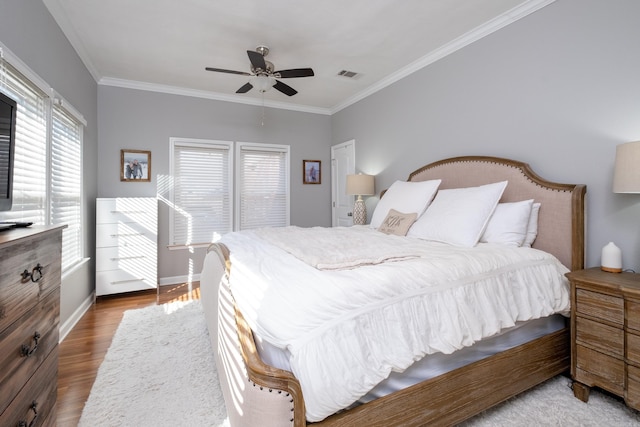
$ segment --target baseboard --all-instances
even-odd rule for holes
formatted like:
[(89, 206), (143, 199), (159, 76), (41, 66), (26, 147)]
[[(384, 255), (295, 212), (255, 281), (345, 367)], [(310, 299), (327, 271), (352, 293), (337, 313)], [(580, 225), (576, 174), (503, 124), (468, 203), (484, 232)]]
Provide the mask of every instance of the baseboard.
[(60, 325), (59, 330), (59, 343), (61, 343), (86, 312), (90, 309), (93, 304), (95, 300), (95, 293), (93, 293), (82, 302), (82, 303), (63, 324)]
[(160, 278), (159, 281), (159, 286), (172, 285), (200, 281), (200, 274), (196, 274), (192, 275), (177, 276)]

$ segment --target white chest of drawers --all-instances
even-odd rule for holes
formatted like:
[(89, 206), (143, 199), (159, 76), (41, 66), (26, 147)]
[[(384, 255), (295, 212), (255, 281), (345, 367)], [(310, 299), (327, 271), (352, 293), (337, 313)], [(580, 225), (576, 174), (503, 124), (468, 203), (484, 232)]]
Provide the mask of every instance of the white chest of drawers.
[(97, 198), (96, 205), (96, 291), (97, 296), (157, 288), (157, 198)]

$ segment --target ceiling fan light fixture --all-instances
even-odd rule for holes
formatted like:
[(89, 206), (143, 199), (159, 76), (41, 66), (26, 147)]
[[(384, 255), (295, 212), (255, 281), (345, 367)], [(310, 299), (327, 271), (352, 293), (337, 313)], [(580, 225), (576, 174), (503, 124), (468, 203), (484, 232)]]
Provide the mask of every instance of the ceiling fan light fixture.
[(271, 89), (276, 82), (275, 78), (270, 76), (262, 75), (253, 77), (250, 81), (251, 83), (260, 93), (266, 92)]

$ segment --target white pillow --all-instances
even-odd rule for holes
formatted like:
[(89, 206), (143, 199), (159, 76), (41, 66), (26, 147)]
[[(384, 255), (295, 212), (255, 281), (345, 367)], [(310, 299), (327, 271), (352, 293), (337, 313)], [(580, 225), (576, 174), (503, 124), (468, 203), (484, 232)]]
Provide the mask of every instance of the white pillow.
[(523, 243), (526, 236), (533, 203), (533, 199), (523, 201), (508, 203), (499, 203), (489, 220), (486, 229), (480, 239), (480, 242), (501, 244), (520, 247)]
[(416, 182), (398, 181), (394, 182), (385, 193), (378, 203), (371, 218), (370, 226), (377, 229), (382, 223), (391, 209), (405, 213), (416, 213), (418, 217), (423, 213), (433, 198), (442, 180), (433, 180)]
[(537, 236), (538, 228), (538, 221), (539, 211), (541, 204), (537, 202), (533, 204), (530, 217), (528, 222), (527, 233), (524, 241), (522, 245), (524, 247), (531, 247)]
[(460, 246), (472, 247), (476, 245), (485, 229), (488, 221), (496, 207), (508, 182), (501, 182), (475, 187), (440, 190), (431, 204), (425, 212), (410, 228), (408, 235), (428, 240), (438, 241)]

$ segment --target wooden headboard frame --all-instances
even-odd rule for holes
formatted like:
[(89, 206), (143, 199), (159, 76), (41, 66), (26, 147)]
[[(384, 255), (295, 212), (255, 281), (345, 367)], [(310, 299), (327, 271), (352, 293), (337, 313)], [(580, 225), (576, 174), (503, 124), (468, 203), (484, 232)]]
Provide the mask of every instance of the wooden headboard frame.
[(442, 179), (440, 189), (456, 188), (482, 185), (506, 180), (509, 182), (503, 194), (501, 202), (511, 202), (531, 199), (541, 203), (538, 225), (538, 235), (532, 247), (554, 254), (566, 267), (572, 270), (583, 269), (585, 260), (585, 216), (584, 212), (586, 191), (586, 185), (562, 184), (548, 181), (538, 176), (526, 163), (502, 158), (479, 156), (467, 156), (447, 159), (429, 164), (409, 174), (408, 181), (424, 181), (434, 179)]

